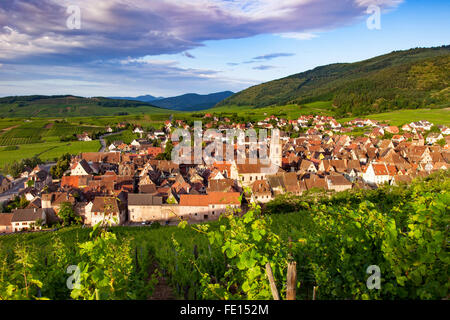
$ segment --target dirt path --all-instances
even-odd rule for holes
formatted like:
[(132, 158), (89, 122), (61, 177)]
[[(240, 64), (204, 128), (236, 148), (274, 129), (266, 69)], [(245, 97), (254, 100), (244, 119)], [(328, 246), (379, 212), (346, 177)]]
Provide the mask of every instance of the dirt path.
[(15, 128), (19, 127), (19, 125), (17, 125), (7, 128), (1, 129), (0, 131), (5, 132), (9, 131)]
[[(161, 276), (162, 277), (158, 277), (158, 282), (155, 286), (153, 293), (149, 298), (148, 296), (148, 300), (176, 300), (176, 298), (171, 287), (169, 286), (165, 277)], [(149, 274), (150, 276), (154, 274), (155, 270), (158, 269), (158, 264), (155, 262), (153, 262), (150, 267), (149, 270)]]

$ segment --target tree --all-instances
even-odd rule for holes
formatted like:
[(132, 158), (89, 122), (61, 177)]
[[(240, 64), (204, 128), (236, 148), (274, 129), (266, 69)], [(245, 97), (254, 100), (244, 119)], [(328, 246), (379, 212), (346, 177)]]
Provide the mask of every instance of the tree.
[(158, 160), (171, 160), (172, 152), (173, 148), (173, 144), (171, 140), (169, 139), (166, 144), (166, 145), (164, 153), (159, 154), (156, 158)]
[(50, 169), (50, 172), (53, 178), (58, 179), (60, 179), (63, 175), (65, 171), (67, 171), (70, 167), (70, 165), (71, 155), (67, 153), (63, 155), (62, 155), (57, 162), (57, 164)]
[(63, 202), (65, 203), (62, 203), (60, 209), (58, 213), (59, 218), (63, 220), (63, 226), (68, 226), (72, 224), (81, 224), (82, 220), (80, 216), (76, 215), (76, 214), (73, 209), (72, 204), (67, 202)]
[(444, 147), (446, 144), (446, 140), (445, 139), (441, 139), (436, 142), (436, 143), (442, 147)]

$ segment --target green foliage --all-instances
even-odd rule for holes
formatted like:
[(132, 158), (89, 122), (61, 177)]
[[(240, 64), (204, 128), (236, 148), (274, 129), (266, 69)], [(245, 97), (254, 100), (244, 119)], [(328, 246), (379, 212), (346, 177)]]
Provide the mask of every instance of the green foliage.
[(33, 248), (19, 244), (17, 244), (14, 250), (14, 265), (10, 265), (5, 256), (0, 262), (0, 300), (27, 300), (39, 298), (39, 290), (43, 286), (42, 282), (38, 280), (37, 263), (37, 256)]
[[(325, 299), (438, 299), (447, 297), (449, 287), (447, 271), (450, 257), (446, 249), (447, 245), (450, 200), (449, 193), (450, 187), (449, 172), (441, 172), (424, 180), (417, 181), (410, 186), (394, 187), (387, 186), (371, 191), (346, 192), (319, 199), (297, 198), (298, 210), (276, 219), (277, 229), (281, 231), (284, 238), (289, 237), (303, 239), (303, 244), (295, 253), (297, 264), (301, 267), (308, 286), (319, 286), (318, 298)], [(365, 284), (367, 277), (366, 270), (369, 265), (378, 265), (381, 269), (381, 290), (368, 290)], [(275, 203), (271, 210), (284, 209)]]
[[(264, 272), (264, 264), (270, 261), (281, 298), (285, 292), (286, 265), (289, 260), (296, 260), (299, 285), (296, 299), (311, 299), (313, 286), (318, 287), (316, 299), (444, 299), (449, 296), (448, 267), (450, 261), (448, 246), (450, 171), (441, 171), (427, 178), (415, 180), (410, 186), (384, 186), (376, 190), (358, 190), (326, 195), (286, 196), (275, 200), (262, 215), (259, 207), (253, 205), (243, 217), (230, 214), (223, 216), (220, 221), (187, 227), (187, 222), (181, 222), (178, 228), (166, 226), (138, 227), (88, 228), (72, 227), (64, 228), (53, 233), (44, 232), (12, 235), (0, 238), (0, 296), (12, 299), (31, 299), (39, 296), (39, 287), (43, 296), (52, 299), (70, 299), (70, 293), (78, 299), (115, 299), (146, 298), (152, 290), (145, 287), (149, 283), (154, 284), (159, 273), (164, 274), (176, 297), (188, 299), (271, 299), (271, 294)], [(64, 286), (68, 275), (64, 274), (68, 265), (78, 265), (82, 273), (81, 289), (70, 291)], [(26, 286), (23, 280), (23, 265), (16, 263), (16, 243), (26, 247), (30, 257), (26, 269), (27, 277), (41, 282)], [(369, 276), (366, 272), (369, 265), (378, 265), (381, 270), (381, 290), (368, 290), (366, 283)], [(156, 264), (159, 271), (150, 275), (148, 271), (151, 264)]]
[(439, 146), (444, 147), (447, 143), (445, 139), (446, 138), (442, 139), (441, 139), (436, 142)]
[(15, 178), (18, 178), (23, 171), (24, 171), (26, 167), (31, 168), (33, 168), (38, 165), (43, 163), (41, 159), (39, 157), (35, 156), (32, 158), (23, 159), (19, 162), (15, 161), (4, 166), (3, 171), (8, 174)]
[(266, 264), (270, 262), (276, 281), (281, 289), (280, 294), (285, 295), (283, 284), (287, 280), (285, 275), (288, 261), (288, 245), (281, 240), (270, 228), (271, 220), (269, 216), (262, 216), (260, 207), (252, 203), (252, 207), (241, 219), (231, 212), (221, 217), (222, 224), (218, 230), (209, 231), (208, 225), (199, 226), (197, 231), (205, 233), (213, 247), (224, 255), (226, 267), (225, 273), (212, 281), (213, 276), (203, 271), (193, 262), (201, 276), (201, 294), (203, 299), (241, 299), (258, 300), (271, 299), (272, 295), (269, 282), (266, 275), (265, 268)]
[(29, 204), (29, 202), (24, 196), (20, 197), (19, 196), (15, 196), (12, 201), (9, 202), (4, 208), (4, 212), (10, 213), (11, 212), (15, 209), (22, 209), (26, 208)]
[(70, 168), (71, 156), (70, 154), (66, 153), (59, 158), (56, 165), (52, 166), (50, 170), (50, 173), (54, 179), (59, 179), (63, 176), (64, 172), (68, 170)]
[(62, 221), (63, 226), (68, 226), (74, 224), (81, 224), (82, 222), (82, 218), (76, 214), (71, 203), (67, 202), (65, 202), (61, 204), (60, 209), (58, 212), (58, 216)]
[(172, 160), (172, 151), (174, 146), (173, 145), (172, 141), (169, 139), (166, 144), (164, 152), (158, 155), (157, 155), (155, 159), (160, 160)]
[(101, 230), (99, 234), (92, 239), (79, 245), (82, 262), (77, 265), (80, 270), (80, 282), (75, 286), (71, 293), (72, 299), (91, 300), (105, 300), (134, 298), (128, 290), (131, 282), (131, 275), (133, 270), (131, 254), (131, 247), (127, 241), (119, 243), (116, 236), (112, 233)]

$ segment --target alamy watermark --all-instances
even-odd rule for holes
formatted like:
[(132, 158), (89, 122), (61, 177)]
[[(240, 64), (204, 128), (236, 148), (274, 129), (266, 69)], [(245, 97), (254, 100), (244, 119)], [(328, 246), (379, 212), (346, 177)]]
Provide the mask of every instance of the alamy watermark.
[(379, 6), (375, 5), (371, 5), (367, 8), (366, 13), (371, 15), (366, 19), (366, 23), (367, 27), (370, 30), (380, 30), (381, 28), (381, 9)]
[(377, 289), (377, 290), (381, 289), (381, 270), (379, 266), (375, 265), (372, 265), (367, 268), (366, 273), (370, 275), (367, 280), (366, 284), (368, 289), (370, 290)]
[(281, 159), (282, 147), (280, 141), (280, 129), (272, 129), (270, 139), (268, 137), (268, 131), (265, 129), (260, 129), (258, 133), (253, 129), (241, 130), (243, 129), (208, 129), (203, 134), (202, 121), (194, 121), (193, 139), (190, 131), (186, 129), (175, 129), (171, 135), (171, 140), (176, 143), (172, 151), (171, 156), (172, 161), (177, 164), (193, 164), (202, 165), (204, 161), (208, 165), (225, 161), (230, 163), (234, 161), (238, 164), (261, 164), (261, 172), (270, 173), (276, 173), (281, 163)]
[(66, 25), (68, 29), (73, 30), (77, 29), (77, 30), (81, 29), (81, 10), (79, 6), (75, 5), (69, 5), (67, 8), (66, 13), (70, 15), (69, 16), (66, 21)]
[(71, 265), (67, 267), (66, 272), (67, 274), (71, 274), (67, 279), (66, 284), (68, 289), (72, 290), (75, 289), (80, 289), (80, 268), (76, 265)]

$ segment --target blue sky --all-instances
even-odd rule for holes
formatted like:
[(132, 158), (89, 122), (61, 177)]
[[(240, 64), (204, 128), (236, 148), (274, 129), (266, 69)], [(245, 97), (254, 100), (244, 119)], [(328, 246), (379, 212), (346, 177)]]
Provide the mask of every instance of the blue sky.
[[(450, 1), (390, 0), (253, 0), (248, 1), (202, 0), (113, 0), (96, 2), (84, 0), (63, 1), (57, 0), (11, 0), (0, 4), (0, 96), (38, 94), (71, 94), (83, 96), (134, 96), (146, 94), (169, 96), (192, 92), (203, 94), (227, 90), (238, 91), (253, 85), (308, 70), (321, 65), (338, 62), (354, 62), (396, 50), (445, 45), (450, 44)], [(381, 11), (380, 30), (369, 30), (366, 21), (370, 15), (366, 11), (370, 5), (377, 5)], [(80, 13), (80, 29), (67, 28), (67, 19), (71, 14), (66, 11), (69, 4), (78, 6)]]

